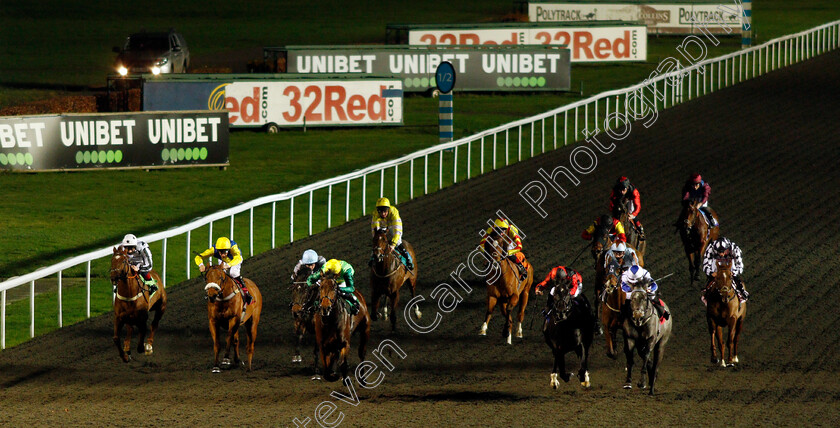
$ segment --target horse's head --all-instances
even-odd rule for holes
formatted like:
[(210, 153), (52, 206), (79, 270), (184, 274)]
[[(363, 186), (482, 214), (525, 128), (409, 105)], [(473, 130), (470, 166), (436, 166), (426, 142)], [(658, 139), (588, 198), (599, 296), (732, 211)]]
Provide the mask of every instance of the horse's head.
[(570, 281), (555, 278), (553, 281), (554, 293), (554, 299), (553, 308), (557, 317), (557, 321), (564, 321), (569, 317), (572, 306), (572, 297), (570, 293)]
[(650, 319), (653, 314), (653, 308), (647, 296), (646, 286), (643, 284), (634, 286), (630, 299), (631, 321), (636, 327), (640, 327), (646, 323)]
[(507, 252), (502, 246), (499, 242), (500, 235), (491, 234), (485, 242), (484, 245), (484, 252), (489, 255), (491, 259), (495, 262), (500, 262), (507, 254)]
[(129, 257), (125, 249), (115, 247), (113, 250), (110, 269), (110, 280), (115, 287), (120, 279), (127, 279), (130, 275), (130, 268)]
[(691, 229), (695, 223), (695, 222), (699, 220), (700, 211), (699, 209), (701, 204), (697, 202), (690, 201), (686, 201), (684, 204), (682, 216), (683, 220), (683, 225), (685, 229)]
[(385, 261), (386, 256), (390, 253), (389, 242), (386, 228), (378, 228), (375, 232), (372, 241), (373, 258), (377, 263), (381, 263)]
[(312, 308), (318, 288), (317, 285), (308, 286), (306, 280), (313, 271), (307, 266), (303, 264), (299, 270), (290, 287), (292, 294), (290, 306), (293, 314), (296, 318)]
[(329, 316), (337, 302), (339, 297), (338, 290), (338, 286), (333, 275), (328, 273), (321, 278), (319, 292), (319, 309), (322, 316)]
[(722, 300), (725, 301), (734, 296), (734, 291), (731, 272), (732, 260), (729, 258), (716, 259), (716, 272), (714, 276), (713, 287), (719, 294)]
[(224, 297), (223, 292), (226, 282), (230, 280), (224, 269), (221, 265), (209, 266), (204, 273), (205, 284), (205, 297), (209, 302), (214, 303), (218, 300), (222, 300)]
[(616, 288), (618, 284), (618, 276), (615, 268), (611, 268), (604, 279), (603, 287), (602, 289), (608, 294), (612, 292)]
[[(613, 243), (610, 234), (612, 227), (611, 217), (603, 216), (595, 226), (595, 230), (592, 234), (591, 251), (593, 258), (597, 260), (601, 253)], [(609, 223), (604, 221), (609, 218)]]

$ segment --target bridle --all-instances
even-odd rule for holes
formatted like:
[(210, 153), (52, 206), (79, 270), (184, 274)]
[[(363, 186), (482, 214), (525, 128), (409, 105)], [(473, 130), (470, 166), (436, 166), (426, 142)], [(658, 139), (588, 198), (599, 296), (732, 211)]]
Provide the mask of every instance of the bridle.
[[(225, 283), (232, 281), (225, 271), (216, 265), (209, 268), (204, 272), (204, 276), (206, 284), (204, 288), (205, 292), (205, 300), (207, 300), (211, 303), (222, 302), (231, 300), (239, 291), (237, 287), (233, 287), (231, 293), (222, 298), (219, 297), (223, 291)], [(215, 282), (207, 282), (207, 277), (211, 271), (219, 270), (221, 277), (221, 285)], [(212, 289), (218, 290), (212, 296), (208, 291)]]
[[(289, 288), (292, 292), (292, 300), (289, 305), (295, 317), (302, 315), (310, 315), (316, 311), (315, 305), (313, 305), (314, 301), (315, 292), (319, 290), (319, 286), (315, 284), (308, 286), (306, 281), (293, 281)], [(300, 272), (298, 276), (302, 276)], [(309, 275), (302, 275), (305, 277)]]
[[(332, 289), (324, 287), (326, 283), (324, 280), (319, 287), (319, 306), (322, 316), (326, 317), (330, 315), (334, 306), (337, 304), (339, 298), (338, 291), (338, 285), (333, 278), (328, 277), (323, 279), (328, 280), (332, 287)], [(324, 306), (324, 301), (330, 302), (328, 306)], [(332, 296), (328, 295), (331, 291)]]
[(124, 279), (127, 286), (130, 279), (136, 279), (140, 274), (130, 275), (131, 269), (128, 260), (128, 255), (124, 253), (116, 253), (122, 263), (119, 268), (111, 268), (110, 271), (111, 280), (116, 298), (122, 301), (129, 302), (133, 302), (144, 295), (145, 290), (138, 279), (138, 287), (140, 291), (135, 295), (131, 297), (123, 296), (119, 293), (118, 286), (119, 279)]
[(557, 324), (568, 319), (572, 308), (571, 301), (572, 300), (567, 280), (554, 281), (556, 282), (553, 288), (555, 293), (554, 296), (553, 308), (556, 315), (554, 319), (554, 323)]
[[(603, 292), (605, 297), (613, 293), (618, 287), (618, 277), (613, 273), (607, 274), (606, 280), (604, 284), (604, 290)], [(616, 313), (620, 313), (620, 304), (618, 308), (614, 308), (609, 305), (609, 299), (605, 298), (603, 301), (607, 308)], [(611, 277), (614, 281), (609, 281)]]
[[(638, 289), (632, 291), (630, 301), (631, 301), (632, 321), (636, 327), (641, 327), (648, 322), (653, 314), (652, 306), (647, 297), (647, 291)], [(637, 301), (641, 299), (644, 303), (643, 309), (635, 308), (633, 302)]]
[(390, 262), (385, 264), (389, 272), (383, 275), (378, 272), (376, 266), (372, 266), (372, 272), (374, 276), (381, 278), (388, 278), (394, 275), (399, 271), (399, 267), (397, 265), (397, 259), (391, 251), (386, 255), (385, 248), (390, 248), (387, 242), (387, 234), (377, 230), (374, 240), (373, 256), (377, 265), (386, 261), (388, 256), (391, 256)]

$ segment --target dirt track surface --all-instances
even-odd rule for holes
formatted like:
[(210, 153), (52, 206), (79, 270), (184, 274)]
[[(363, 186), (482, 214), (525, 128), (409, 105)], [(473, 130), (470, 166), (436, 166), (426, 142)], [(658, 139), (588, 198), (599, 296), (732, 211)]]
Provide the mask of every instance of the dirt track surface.
[[(429, 294), (439, 282), (455, 283), (448, 276), (476, 245), (480, 228), (500, 208), (526, 233), (525, 250), (540, 277), (556, 264), (569, 262), (581, 247), (580, 231), (605, 208), (609, 189), (618, 174), (628, 174), (643, 193), (642, 217), (649, 235), (647, 265), (655, 277), (678, 272), (663, 282), (661, 297), (672, 307), (675, 332), (665, 352), (656, 397), (650, 398), (637, 388), (623, 391), (623, 354), (616, 362), (604, 357), (602, 336), (596, 338), (591, 365), (592, 389), (584, 390), (573, 380), (556, 391), (549, 388), (551, 358), (535, 317), (545, 298), (532, 299), (526, 314), (525, 338), (507, 347), (502, 341), (498, 311), (485, 338), (476, 335), (484, 315), (485, 290), (479, 278), (465, 274), (473, 290), (430, 334), (411, 333), (401, 317), (396, 335), (389, 335), (386, 321), (375, 322), (368, 353), (388, 337), (406, 353), (405, 359), (390, 356), (395, 367), (374, 390), (354, 386), (362, 401), (355, 407), (329, 396), (332, 390), (348, 394), (342, 383), (312, 382), (307, 375), (313, 357), (306, 348), (303, 366), (291, 364), (292, 340), (286, 273), (306, 247), (357, 265), (359, 288), (369, 297), (367, 262), (369, 223), (359, 220), (247, 261), (242, 271), (260, 285), (266, 300), (253, 372), (235, 371), (211, 375), (212, 354), (201, 284), (195, 281), (170, 290), (169, 310), (163, 319), (153, 355), (122, 364), (111, 342), (111, 316), (102, 316), (61, 330), (0, 353), (0, 425), (90, 425), (293, 426), (292, 418), (312, 418), (318, 404), (330, 399), (344, 415), (342, 426), (495, 426), (644, 424), (689, 425), (834, 425), (840, 416), (840, 337), (837, 333), (840, 266), (836, 245), (840, 240), (838, 191), (840, 154), (840, 53), (832, 53), (663, 112), (650, 130), (637, 125), (612, 154), (599, 156), (597, 169), (568, 190), (566, 200), (552, 193), (545, 203), (550, 215), (542, 220), (516, 193), (537, 176), (537, 169), (568, 165), (569, 149), (559, 150), (399, 206), (411, 241), (415, 245), (422, 271), (418, 291), (426, 297), (423, 322), (430, 322), (436, 313)], [(700, 170), (713, 187), (711, 204), (721, 216), (723, 233), (741, 246), (745, 256), (745, 278), (754, 298), (750, 301), (738, 369), (723, 369), (710, 365), (704, 310), (698, 291), (687, 284), (687, 269), (679, 241), (670, 226), (677, 216), (680, 185), (690, 172)], [(581, 259), (586, 294), (592, 299), (592, 270), (589, 258)], [(567, 360), (574, 368), (578, 360), (569, 354)], [(359, 363), (354, 348), (350, 363)]]

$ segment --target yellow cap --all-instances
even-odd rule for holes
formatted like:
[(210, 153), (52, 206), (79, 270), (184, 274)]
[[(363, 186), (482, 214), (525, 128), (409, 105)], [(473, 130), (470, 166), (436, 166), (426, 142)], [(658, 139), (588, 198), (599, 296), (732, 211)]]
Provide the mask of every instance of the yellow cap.
[(229, 239), (225, 237), (221, 237), (216, 240), (215, 248), (218, 250), (227, 250), (231, 249), (231, 243)]
[(331, 259), (326, 262), (323, 268), (324, 272), (329, 273), (336, 274), (334, 275), (340, 274), (341, 270), (341, 262), (336, 259)]
[(505, 220), (501, 219), (496, 219), (494, 223), (494, 226), (498, 228), (504, 229), (508, 229), (509, 227), (509, 225)]
[(390, 202), (388, 198), (384, 198), (384, 197), (378, 199), (376, 205), (377, 208), (383, 207), (390, 208)]

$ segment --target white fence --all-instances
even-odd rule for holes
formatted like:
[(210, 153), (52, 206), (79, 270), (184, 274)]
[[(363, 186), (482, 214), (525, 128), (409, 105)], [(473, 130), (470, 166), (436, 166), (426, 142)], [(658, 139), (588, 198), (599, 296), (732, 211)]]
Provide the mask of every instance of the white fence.
[[(685, 68), (627, 88), (607, 92), (528, 118), (506, 124), (448, 143), (442, 144), (354, 172), (308, 185), (289, 192), (259, 198), (166, 231), (142, 237), (147, 242), (162, 242), (162, 276), (165, 284), (168, 240), (186, 237), (186, 277), (190, 278), (191, 262), (191, 231), (208, 226), (208, 240), (212, 242), (214, 222), (230, 219), (230, 237), (234, 237), (234, 215), (249, 212), (249, 255), (254, 254), (254, 208), (271, 205), (270, 247), (275, 248), (277, 202), (289, 201), (289, 241), (294, 241), (294, 199), (308, 198), (308, 235), (313, 231), (313, 194), (326, 191), (326, 228), (332, 227), (333, 200), (345, 200), (344, 220), (349, 222), (351, 214), (351, 185), (359, 186), (361, 193), (353, 203), (360, 204), (361, 213), (367, 213), (367, 190), (376, 184), (378, 174), (379, 195), (385, 195), (385, 174), (394, 178), (393, 201), (399, 202), (399, 190), (408, 186), (409, 200), (415, 197), (415, 177), (422, 180), (422, 194), (428, 193), (430, 182), (435, 190), (447, 186), (450, 167), (452, 183), (481, 174), (498, 166), (503, 153), (505, 165), (522, 159), (523, 142), (529, 145), (529, 156), (546, 151), (547, 143), (554, 149), (582, 139), (584, 129), (608, 129), (621, 125), (618, 120), (621, 115), (630, 120), (646, 116), (652, 106), (662, 109), (812, 57), (838, 47), (839, 20), (809, 30), (775, 39), (761, 45), (697, 63)], [(7, 290), (29, 283), (30, 305), (30, 338), (35, 336), (35, 281), (56, 275), (58, 289), (58, 327), (63, 325), (62, 290), (62, 272), (72, 268), (84, 268), (86, 272), (86, 316), (90, 317), (91, 262), (110, 256), (113, 250), (109, 247), (73, 258), (0, 283), (0, 349), (4, 349), (6, 342), (6, 300)], [(408, 185), (398, 177), (400, 169), (408, 164)], [(437, 187), (429, 173), (430, 166), (437, 166)], [(344, 190), (344, 195), (334, 195), (333, 189)], [(447, 184), (443, 183), (445, 168), (447, 172)]]

